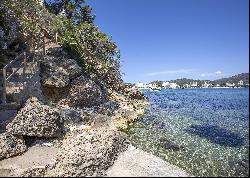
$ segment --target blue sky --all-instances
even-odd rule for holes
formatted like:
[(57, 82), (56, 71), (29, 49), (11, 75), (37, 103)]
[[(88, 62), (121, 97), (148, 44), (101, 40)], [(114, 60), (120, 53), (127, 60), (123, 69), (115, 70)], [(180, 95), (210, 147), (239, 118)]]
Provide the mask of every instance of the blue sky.
[(248, 17), (249, 11), (249, 7), (248, 0), (87, 0), (87, 4), (91, 5), (96, 16), (95, 23), (101, 30), (109, 35), (117, 44), (121, 51), (121, 55), (123, 78), (125, 82), (147, 82), (155, 80), (168, 80), (186, 77), (196, 79), (215, 79), (229, 76), (249, 71), (249, 21)]

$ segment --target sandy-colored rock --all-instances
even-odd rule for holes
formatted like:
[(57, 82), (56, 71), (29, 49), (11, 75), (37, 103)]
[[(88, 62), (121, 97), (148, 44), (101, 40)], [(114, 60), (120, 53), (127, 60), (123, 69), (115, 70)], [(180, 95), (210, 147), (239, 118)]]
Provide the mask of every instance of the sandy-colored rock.
[(47, 147), (49, 146), (40, 145), (36, 144), (38, 145), (34, 145), (27, 150), (24, 154), (6, 159), (0, 161), (0, 177), (10, 177), (8, 176), (15, 177), (31, 177), (29, 176), (35, 177), (40, 176), (38, 177), (44, 176), (44, 175), (49, 167), (53, 167), (51, 166), (54, 165), (55, 161), (55, 157), (58, 150), (58, 148), (53, 146)]
[(33, 97), (26, 101), (25, 107), (20, 110), (17, 114), (17, 115), (12, 122), (7, 125), (7, 131), (13, 134), (18, 135), (27, 136), (48, 137), (56, 137), (60, 136), (64, 128), (63, 117), (61, 116), (59, 111), (55, 108), (49, 107), (51, 106), (43, 105), (37, 98)]
[(120, 130), (124, 130), (128, 128), (129, 124), (134, 122), (137, 118), (137, 113), (134, 111), (124, 109), (120, 108), (122, 109), (117, 110), (114, 115), (113, 117), (112, 115), (112, 125), (116, 128)]
[(82, 130), (68, 136), (66, 140), (63, 141), (61, 148), (57, 155), (57, 159), (56, 164), (51, 170), (50, 169), (46, 175), (47, 176), (102, 176), (107, 169), (112, 165), (119, 153), (126, 150), (128, 143), (126, 135), (120, 132), (109, 130), (105, 130), (100, 129), (87, 131)]
[(82, 74), (82, 70), (81, 68), (74, 59), (70, 58), (70, 56), (61, 48), (52, 48), (50, 49), (49, 49), (47, 54), (44, 59), (44, 60), (41, 61), (41, 75), (40, 73), (42, 80), (41, 79), (42, 88), (43, 92), (46, 97), (54, 102), (57, 102), (62, 99), (67, 97), (69, 90), (69, 86), (71, 81)]
[(9, 157), (21, 154), (27, 150), (27, 148), (25, 144), (25, 142), (21, 136), (15, 136), (9, 133), (2, 133), (4, 134), (0, 134), (0, 160), (5, 158), (9, 158)]
[(82, 76), (79, 77), (73, 80), (71, 86), (67, 100), (67, 104), (72, 107), (76, 107), (80, 108), (87, 107), (98, 106), (107, 101), (106, 98), (105, 93), (106, 92), (102, 90), (100, 86), (90, 79), (82, 75)]

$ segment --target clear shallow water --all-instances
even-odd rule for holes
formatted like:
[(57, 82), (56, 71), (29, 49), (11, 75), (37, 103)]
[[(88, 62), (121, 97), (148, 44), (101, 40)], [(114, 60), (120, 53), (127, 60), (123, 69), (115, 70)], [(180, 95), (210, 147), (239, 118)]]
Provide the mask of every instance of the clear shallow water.
[(169, 89), (157, 91), (142, 90), (149, 100), (151, 105), (146, 111), (145, 115), (130, 127), (128, 131), (132, 144), (144, 150), (152, 153), (182, 168), (196, 176), (247, 176), (249, 173), (249, 115), (249, 89), (177, 89), (173, 90)]

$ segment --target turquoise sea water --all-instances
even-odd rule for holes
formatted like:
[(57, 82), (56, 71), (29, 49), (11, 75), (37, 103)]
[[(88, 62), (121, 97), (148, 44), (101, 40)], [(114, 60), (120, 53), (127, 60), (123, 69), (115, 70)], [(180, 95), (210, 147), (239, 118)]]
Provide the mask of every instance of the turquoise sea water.
[(249, 89), (211, 89), (168, 89), (157, 91), (143, 90), (143, 92), (148, 98), (151, 105), (146, 111), (145, 115), (131, 126), (128, 131), (132, 144), (144, 150), (152, 153), (182, 168), (196, 176), (247, 176), (249, 173), (249, 163), (248, 165), (249, 156)]

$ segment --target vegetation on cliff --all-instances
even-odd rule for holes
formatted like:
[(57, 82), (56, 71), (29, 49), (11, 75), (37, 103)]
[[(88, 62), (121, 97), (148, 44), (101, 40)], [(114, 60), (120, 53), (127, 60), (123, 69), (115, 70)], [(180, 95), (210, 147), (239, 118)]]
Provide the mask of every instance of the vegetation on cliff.
[[(85, 0), (61, 0), (53, 1), (45, 0), (43, 6), (39, 4), (39, 0), (24, 0), (20, 1), (16, 0), (4, 0), (0, 7), (1, 21), (0, 25), (2, 30), (5, 34), (9, 33), (9, 27), (4, 26), (4, 21), (9, 18), (13, 18), (16, 20), (22, 36), (19, 40), (25, 45), (27, 49), (31, 49), (32, 46), (31, 39), (38, 45), (39, 41), (41, 41), (40, 32), (45, 28), (49, 36), (53, 36), (57, 31), (59, 38), (59, 43), (78, 60), (86, 74), (106, 87), (111, 89), (118, 90), (122, 89), (123, 85), (120, 72), (120, 53), (116, 45), (109, 36), (99, 30), (97, 26), (95, 26), (93, 22), (95, 16), (91, 14), (91, 7), (85, 4)], [(7, 44), (6, 48), (1, 47), (5, 52), (12, 44)]]

